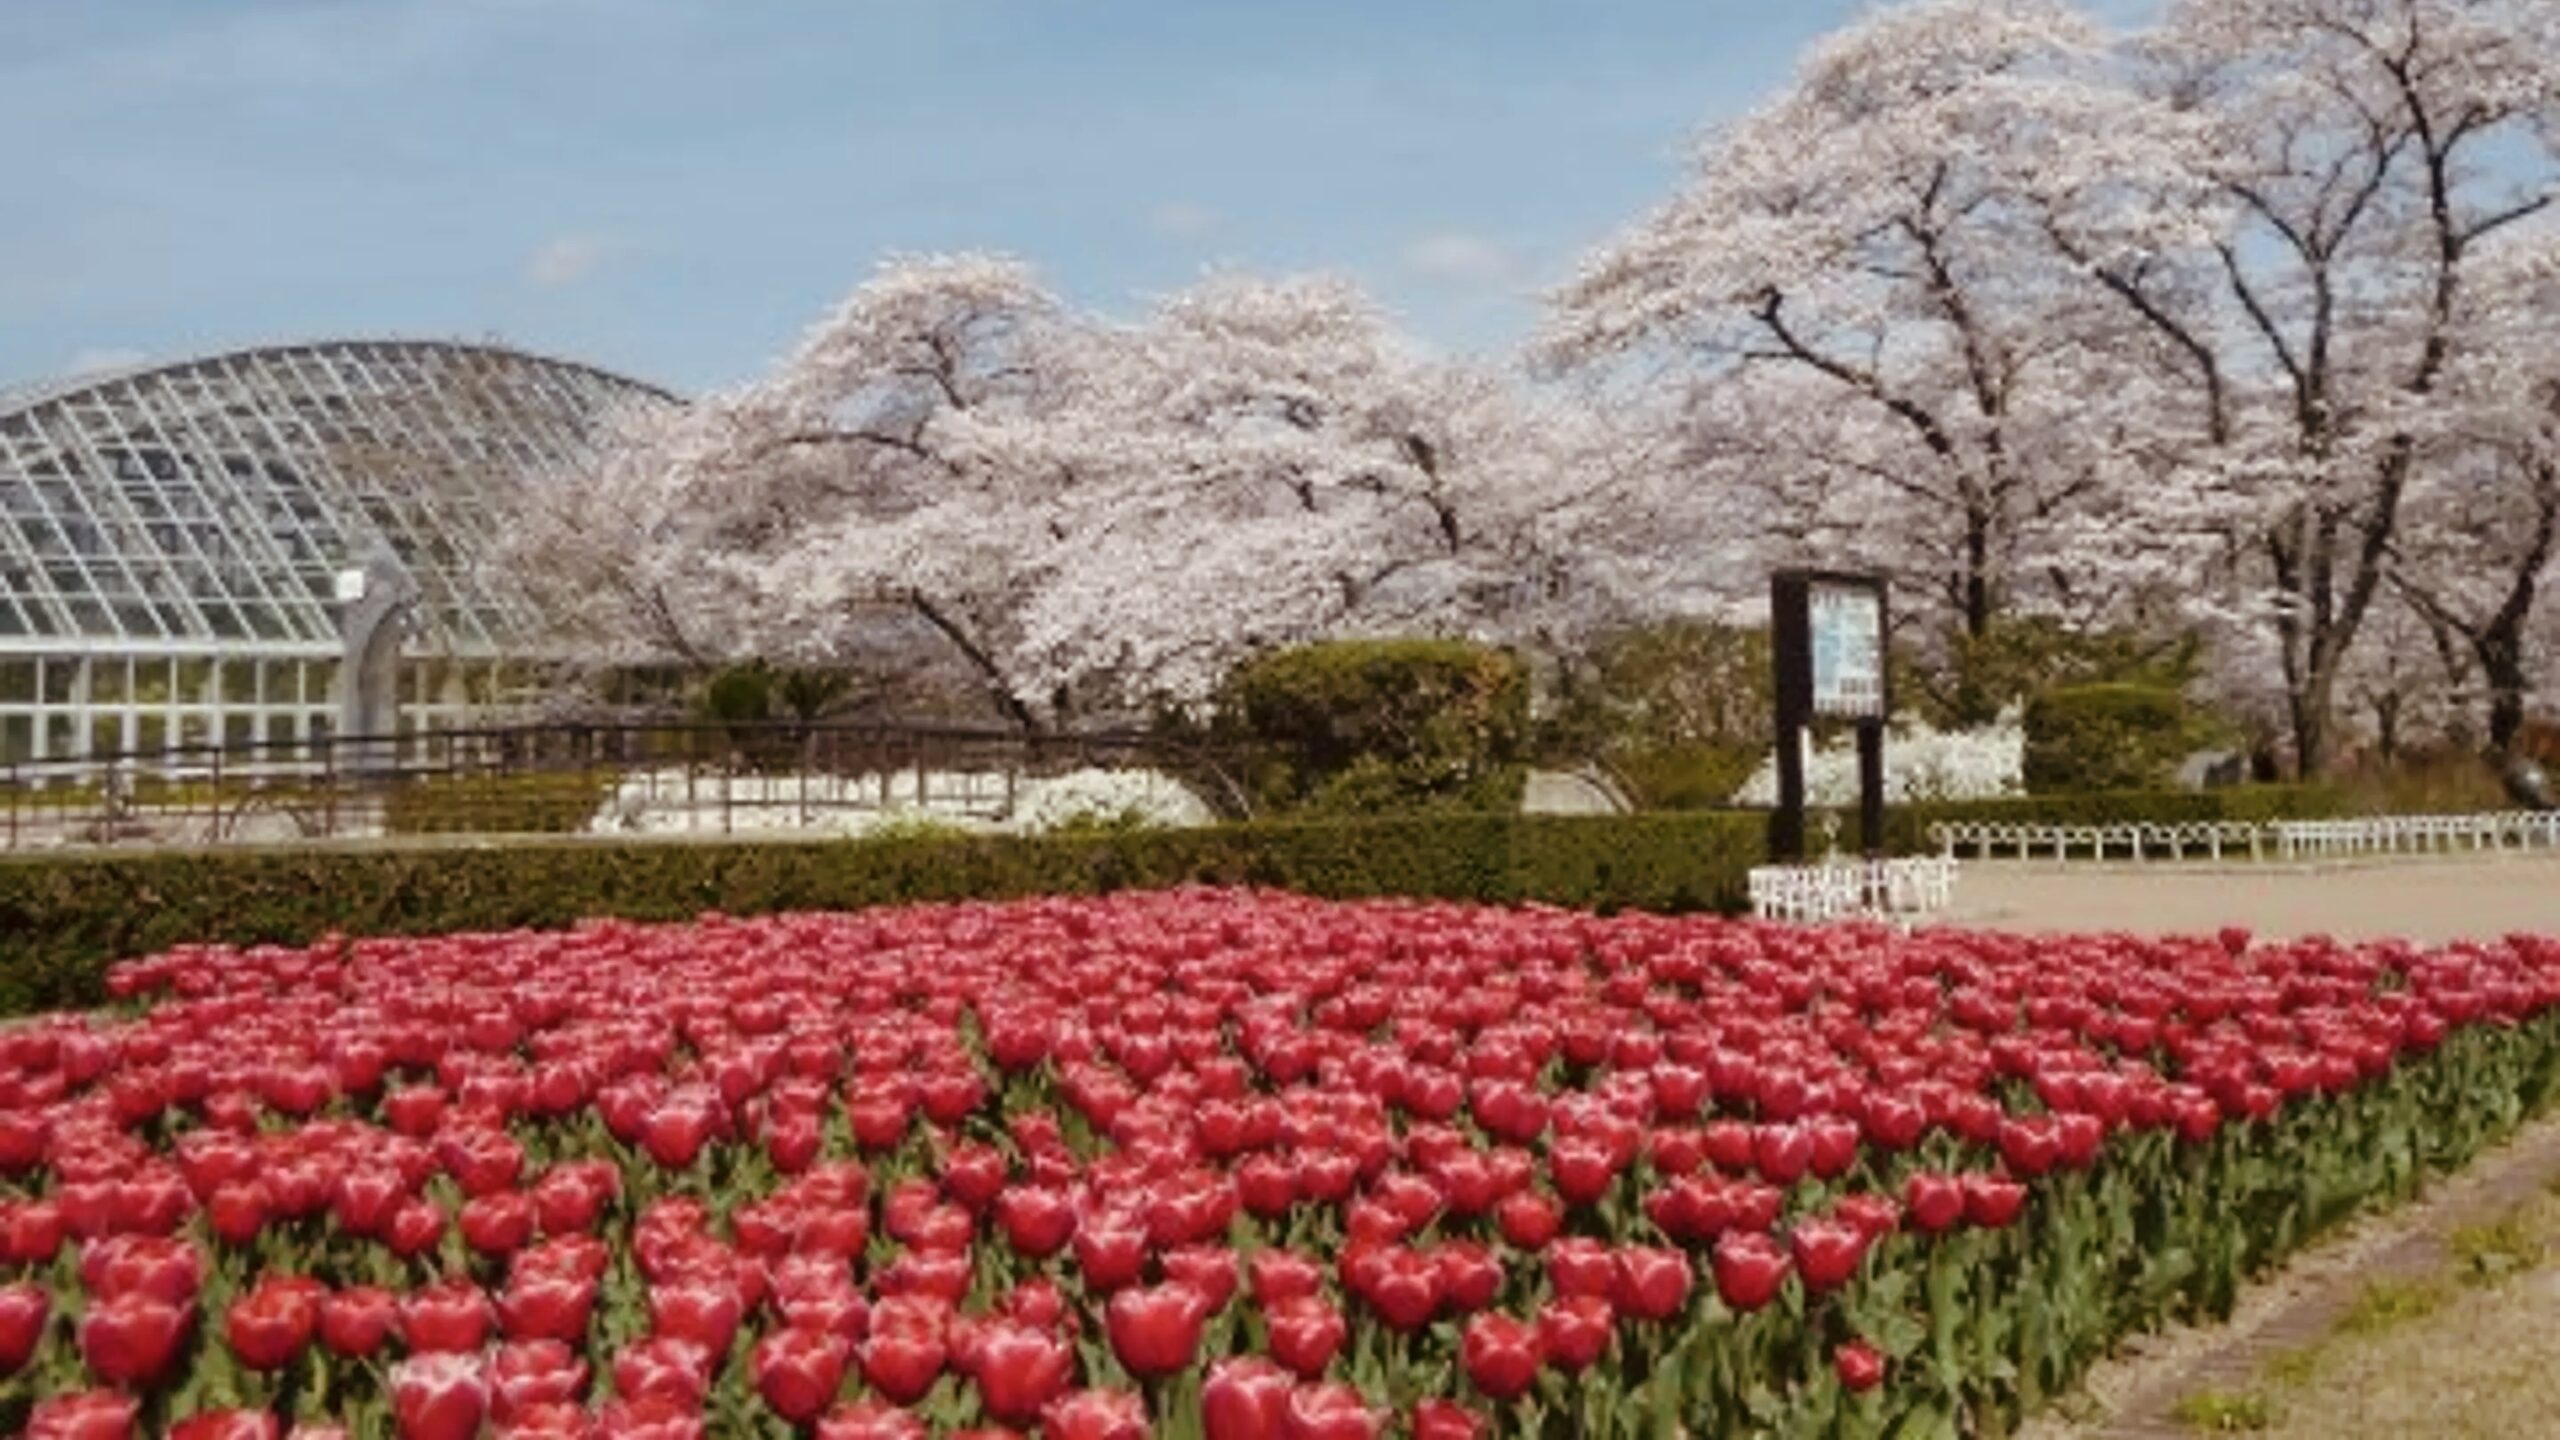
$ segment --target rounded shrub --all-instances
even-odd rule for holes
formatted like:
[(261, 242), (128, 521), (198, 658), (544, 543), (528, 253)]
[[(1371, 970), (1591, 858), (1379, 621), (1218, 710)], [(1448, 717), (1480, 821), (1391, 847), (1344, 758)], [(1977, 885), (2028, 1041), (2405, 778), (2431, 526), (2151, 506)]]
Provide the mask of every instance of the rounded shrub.
[(2054, 688), (2031, 699), (2024, 713), (2025, 742), (2024, 779), (2030, 793), (2141, 790), (2167, 785), (2183, 757), (2215, 739), (2214, 724), (2175, 688), (2131, 683), (2106, 683)]
[(1328, 642), (1275, 652), (1248, 662), (1229, 675), (1215, 698), (1214, 736), (1243, 757), (1246, 787), (1258, 813), (1376, 814), (1428, 809), (1509, 810), (1517, 807), (1529, 757), (1529, 685), (1526, 669), (1515, 656), (1497, 649), (1453, 640), (1352, 640)]

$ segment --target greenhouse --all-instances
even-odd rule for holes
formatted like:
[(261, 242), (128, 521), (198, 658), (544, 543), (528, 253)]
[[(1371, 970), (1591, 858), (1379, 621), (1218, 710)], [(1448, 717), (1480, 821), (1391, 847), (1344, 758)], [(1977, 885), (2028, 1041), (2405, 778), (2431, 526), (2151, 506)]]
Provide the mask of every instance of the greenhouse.
[(541, 654), (541, 608), (532, 590), (486, 563), (511, 491), (530, 474), (583, 462), (618, 409), (674, 403), (665, 392), (597, 369), (490, 346), (439, 342), (346, 341), (257, 348), (0, 393), (0, 763), (56, 762), (195, 745), (265, 753), (326, 738), (339, 716), (341, 573), (383, 556), (415, 591), (399, 668), (398, 723), (403, 734), (460, 727), (504, 704)]

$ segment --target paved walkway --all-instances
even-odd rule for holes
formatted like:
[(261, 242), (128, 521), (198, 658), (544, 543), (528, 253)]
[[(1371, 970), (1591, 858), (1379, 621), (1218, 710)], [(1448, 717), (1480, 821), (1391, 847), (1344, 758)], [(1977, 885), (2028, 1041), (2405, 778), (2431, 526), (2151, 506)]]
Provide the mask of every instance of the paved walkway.
[(2159, 863), (2150, 865), (1998, 861), (1962, 861), (1949, 924), (2042, 931), (2210, 932), (2226, 924), (2245, 924), (2264, 936), (2328, 933), (2343, 938), (2403, 937), (2430, 942), (2522, 932), (2560, 933), (2560, 857), (2544, 852), (2364, 860), (2323, 864)]

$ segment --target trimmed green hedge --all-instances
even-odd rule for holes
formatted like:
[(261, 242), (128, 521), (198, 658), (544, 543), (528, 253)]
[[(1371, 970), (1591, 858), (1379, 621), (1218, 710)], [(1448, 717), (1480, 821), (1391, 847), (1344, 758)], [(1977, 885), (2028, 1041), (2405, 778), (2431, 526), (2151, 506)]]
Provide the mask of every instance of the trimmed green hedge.
[(1037, 838), (958, 836), (870, 840), (721, 842), (541, 840), (478, 844), (135, 852), (0, 859), (0, 1014), (98, 1002), (107, 963), (188, 942), (303, 943), (326, 933), (407, 934), (565, 925), (591, 915), (674, 921), (712, 910), (742, 913), (1206, 883), (1264, 885), (1340, 897), (1400, 894), (1496, 902), (1539, 901), (1600, 909), (1740, 909), (1748, 869), (1765, 855), (1765, 819), (1755, 814), (1612, 817), (1446, 815), (1366, 821), (1255, 824)]
[(1993, 800), (1919, 803), (1888, 812), (1888, 829), (1899, 848), (1926, 847), (1926, 825), (1942, 820), (2038, 824), (2181, 823), (2219, 821), (2257, 823), (2279, 820), (2330, 818), (2348, 813), (2348, 798), (2335, 787), (2314, 784), (2246, 786), (2203, 790), (2136, 790), (2031, 796)]
[[(1184, 830), (1131, 830), (1045, 837), (919, 836), (865, 840), (658, 841), (547, 839), (279, 849), (102, 852), (0, 858), (0, 1015), (98, 1001), (107, 963), (187, 942), (304, 943), (325, 933), (394, 934), (562, 926), (593, 915), (671, 921), (714, 910), (737, 914), (1208, 883), (1273, 886), (1333, 897), (1411, 895), (1502, 903), (1535, 901), (1595, 909), (1741, 910), (1749, 870), (1766, 856), (1766, 813), (1733, 810), (1588, 817), (1439, 814), (1368, 820), (1251, 823)], [(2264, 787), (2193, 793), (2134, 793), (1911, 806), (1888, 813), (1888, 840), (1899, 853), (1926, 852), (1931, 821), (2258, 820), (2339, 813), (2337, 792), (2315, 787)]]

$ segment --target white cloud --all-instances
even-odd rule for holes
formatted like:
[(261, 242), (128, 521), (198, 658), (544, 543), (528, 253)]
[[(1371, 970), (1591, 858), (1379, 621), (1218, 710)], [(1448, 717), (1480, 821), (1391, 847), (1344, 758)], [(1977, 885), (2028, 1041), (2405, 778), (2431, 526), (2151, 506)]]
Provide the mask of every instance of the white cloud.
[(114, 347), (91, 347), (73, 354), (63, 373), (69, 376), (82, 376), (131, 367), (148, 359), (147, 353), (136, 349)]
[(1515, 257), (1498, 242), (1487, 237), (1459, 231), (1446, 231), (1420, 236), (1405, 246), (1402, 257), (1407, 269), (1426, 279), (1451, 284), (1490, 285), (1510, 277), (1516, 270)]
[(1147, 217), (1147, 226), (1158, 234), (1179, 239), (1195, 239), (1206, 235), (1217, 228), (1220, 216), (1206, 207), (1188, 201), (1171, 201), (1157, 206)]
[(587, 278), (604, 258), (608, 247), (602, 239), (592, 235), (572, 234), (557, 237), (543, 244), (526, 260), (523, 277), (528, 284), (541, 289), (559, 289), (574, 285)]

